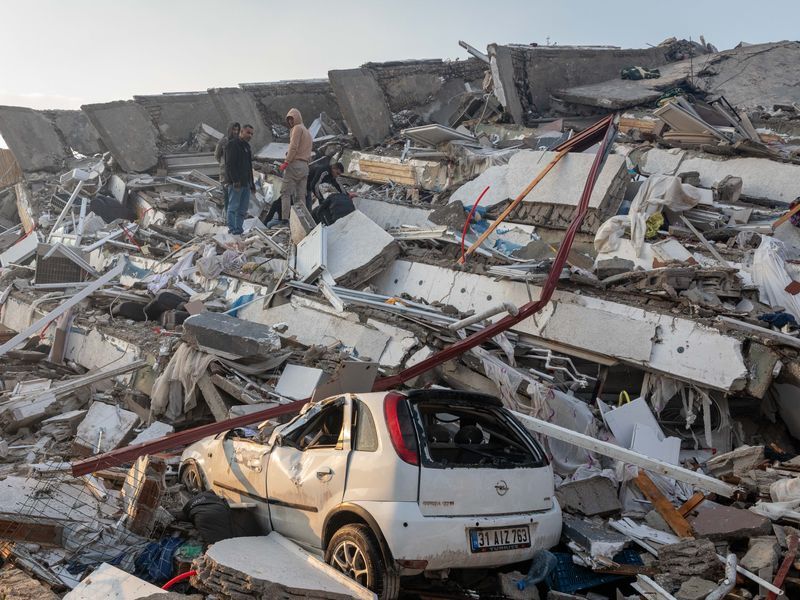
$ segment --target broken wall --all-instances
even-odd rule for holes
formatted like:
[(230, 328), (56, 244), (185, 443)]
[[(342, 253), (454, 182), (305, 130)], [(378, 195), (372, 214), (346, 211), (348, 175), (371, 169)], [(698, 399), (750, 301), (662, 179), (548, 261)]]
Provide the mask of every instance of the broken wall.
[(67, 144), (74, 150), (87, 156), (103, 153), (107, 150), (103, 145), (99, 134), (85, 113), (79, 110), (50, 110), (43, 113), (51, 119)]
[(193, 132), (200, 123), (204, 123), (224, 133), (226, 125), (225, 119), (207, 92), (188, 92), (169, 94), (134, 96), (134, 100), (146, 109), (152, 120), (156, 125), (161, 136), (172, 142), (181, 143), (188, 140)]
[(252, 95), (256, 101), (264, 122), (269, 126), (276, 124), (285, 126), (285, 118), (289, 109), (297, 108), (303, 116), (304, 121), (307, 126), (324, 111), (329, 118), (342, 122), (342, 115), (331, 85), (328, 80), (322, 79), (300, 80), (240, 84), (241, 88)]
[(386, 98), (389, 107), (392, 112), (411, 110), (419, 114), (427, 121), (432, 120), (446, 125), (449, 114), (439, 114), (455, 101), (451, 111), (456, 109), (458, 105), (456, 98), (464, 93), (468, 84), (475, 91), (481, 90), (484, 75), (487, 65), (478, 59), (471, 58), (466, 60), (453, 61), (433, 60), (407, 61), (380, 63), (367, 63), (362, 67), (372, 71)]
[(600, 82), (619, 77), (621, 69), (631, 66), (642, 66), (648, 68), (655, 68), (667, 63), (667, 52), (670, 47), (658, 47), (643, 49), (614, 49), (570, 47), (510, 46), (492, 45), (489, 49), (490, 56), (496, 56), (496, 68), (505, 97), (507, 109), (516, 123), (523, 125), (526, 113), (542, 114), (551, 108), (550, 94), (557, 89)]
[(22, 180), (23, 175), (21, 170), (14, 157), (13, 153), (8, 149), (0, 149), (0, 188), (11, 186)]

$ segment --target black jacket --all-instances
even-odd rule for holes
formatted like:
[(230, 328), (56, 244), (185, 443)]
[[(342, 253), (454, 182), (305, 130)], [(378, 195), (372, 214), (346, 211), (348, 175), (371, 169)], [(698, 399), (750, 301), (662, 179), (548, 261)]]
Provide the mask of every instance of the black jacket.
[(331, 166), (318, 165), (311, 169), (307, 181), (307, 194), (313, 193), (321, 203), (324, 199), (322, 194), (317, 187), (321, 184), (326, 183), (331, 185), (341, 194), (343, 190), (333, 175)]
[(318, 207), (314, 210), (313, 215), (317, 222), (321, 222), (326, 225), (331, 225), (343, 217), (355, 211), (354, 203), (347, 193), (331, 194), (320, 203)]
[(252, 155), (249, 143), (238, 138), (229, 141), (225, 150), (225, 163), (227, 179), (230, 184), (239, 184), (251, 188), (254, 184), (252, 168)]

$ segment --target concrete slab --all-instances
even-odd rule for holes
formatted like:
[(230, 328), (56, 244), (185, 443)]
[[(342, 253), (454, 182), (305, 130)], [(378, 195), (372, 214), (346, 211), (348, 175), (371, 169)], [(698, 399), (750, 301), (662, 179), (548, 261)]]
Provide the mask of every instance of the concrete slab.
[(430, 229), (438, 226), (428, 218), (432, 211), (426, 209), (365, 198), (357, 197), (352, 200), (356, 208), (384, 229), (398, 228), (404, 225), (418, 227), (422, 229)]
[(131, 434), (139, 419), (136, 414), (118, 407), (100, 402), (93, 402), (84, 419), (78, 426), (74, 446), (84, 453), (93, 454), (103, 453), (118, 448)]
[(207, 349), (219, 354), (224, 355), (243, 357), (264, 357), (268, 356), (281, 348), (280, 340), (274, 330), (270, 327), (257, 325), (245, 320), (220, 313), (204, 312), (187, 318), (183, 325), (184, 329), (183, 339), (203, 349)]
[(271, 129), (265, 122), (258, 107), (256, 100), (252, 94), (239, 88), (211, 88), (207, 92), (226, 125), (233, 122), (238, 122), (242, 125), (251, 124), (255, 127), (251, 146), (257, 149), (272, 141), (273, 137)]
[(150, 115), (144, 107), (133, 101), (118, 101), (102, 104), (89, 104), (81, 107), (99, 134), (103, 143), (126, 172), (145, 172), (156, 166), (159, 156), (157, 145), (158, 131), (154, 125)]
[(800, 195), (800, 165), (785, 163), (759, 158), (723, 158), (701, 153), (682, 151), (677, 152), (660, 149), (651, 149), (641, 155), (639, 166), (644, 174), (656, 174), (676, 175), (682, 172), (695, 171), (699, 173), (701, 187), (710, 188), (728, 176), (733, 175), (742, 178), (742, 189), (741, 194), (743, 198), (758, 199), (788, 204)]
[[(529, 184), (551, 161), (557, 153), (549, 151), (520, 151), (512, 156), (507, 165), (491, 167), (477, 178), (465, 184), (455, 191), (451, 197), (450, 202), (458, 201), (471, 207), (487, 184), (490, 188), (478, 205), (487, 208), (505, 200), (516, 198)], [(572, 206), (577, 205), (594, 158), (594, 154), (576, 153), (568, 153), (522, 201), (528, 203), (541, 203)], [(606, 201), (609, 189), (614, 179), (625, 167), (624, 157), (619, 155), (610, 155), (598, 179), (589, 203), (589, 209), (597, 209)]]
[[(624, 362), (686, 381), (692, 381), (716, 389), (742, 389), (746, 383), (748, 369), (743, 355), (741, 342), (712, 328), (703, 326), (694, 321), (588, 296), (556, 291), (550, 304), (537, 315), (518, 324), (512, 330), (532, 336), (540, 342), (565, 351), (590, 352), (607, 357), (608, 349), (620, 350)], [(392, 265), (370, 281), (378, 293), (388, 295), (407, 294), (414, 297), (453, 306), (462, 312), (485, 310), (502, 300), (521, 306), (529, 301), (528, 289), (524, 283), (508, 281), (495, 281), (490, 277), (397, 259)], [(584, 329), (576, 327), (574, 323), (589, 324), (594, 321), (606, 324), (602, 329), (588, 326)], [(622, 349), (610, 337), (629, 340), (628, 349)], [(535, 300), (540, 293), (540, 288), (531, 285), (530, 293)], [(607, 336), (610, 330), (620, 333), (616, 336)], [(555, 306), (569, 304), (565, 311)], [(555, 343), (555, 338), (568, 341)]]
[(220, 594), (225, 598), (240, 598), (246, 596), (256, 598), (298, 597), (338, 600), (354, 599), (373, 600), (375, 595), (274, 531), (267, 536), (236, 538), (220, 541), (210, 546), (203, 557), (198, 560), (198, 574), (195, 578), (201, 587)]
[(269, 126), (276, 124), (285, 126), (285, 118), (289, 108), (296, 108), (301, 112), (306, 126), (310, 126), (313, 121), (322, 113), (326, 114), (328, 118), (341, 123), (342, 116), (330, 83), (327, 79), (312, 79), (310, 80), (290, 80), (284, 81), (240, 84), (240, 88), (249, 93), (254, 97), (265, 122)]
[(174, 427), (166, 423), (156, 421), (139, 433), (130, 443), (130, 445), (134, 445), (157, 439), (174, 432)]
[(40, 112), (29, 108), (9, 106), (0, 106), (0, 133), (8, 146), (13, 153), (19, 166), (24, 172), (39, 171), (58, 171), (64, 168), (65, 164), (72, 156), (68, 146), (64, 143), (52, 121)]
[(160, 588), (111, 565), (104, 563), (65, 596), (63, 600), (97, 600), (101, 598), (105, 600), (141, 600), (153, 595), (168, 596), (166, 592)]
[(343, 116), (359, 145), (363, 148), (379, 144), (390, 134), (392, 125), (391, 115), (384, 93), (372, 72), (368, 69), (330, 70), (328, 76)]
[(697, 514), (689, 517), (688, 519), (697, 537), (706, 538), (715, 541), (743, 540), (758, 536), (769, 535), (772, 531), (771, 521), (767, 518), (748, 510), (719, 504), (706, 500), (695, 509)]

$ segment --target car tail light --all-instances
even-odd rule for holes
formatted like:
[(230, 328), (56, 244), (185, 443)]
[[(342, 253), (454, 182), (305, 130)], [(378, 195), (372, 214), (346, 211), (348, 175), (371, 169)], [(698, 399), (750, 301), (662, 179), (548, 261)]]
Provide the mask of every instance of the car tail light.
[(399, 458), (410, 465), (419, 465), (419, 456), (417, 442), (405, 396), (399, 393), (389, 393), (384, 400), (384, 409), (386, 421), (392, 443)]

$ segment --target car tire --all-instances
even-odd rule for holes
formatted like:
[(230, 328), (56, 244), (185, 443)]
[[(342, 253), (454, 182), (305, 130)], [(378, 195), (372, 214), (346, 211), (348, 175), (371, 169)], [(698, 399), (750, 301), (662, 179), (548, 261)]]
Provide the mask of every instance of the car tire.
[(190, 493), (197, 494), (206, 490), (205, 480), (198, 466), (193, 462), (188, 462), (181, 471), (180, 480)]
[(385, 564), (384, 558), (374, 535), (368, 526), (358, 523), (344, 525), (333, 535), (326, 548), (325, 559), (328, 564), (375, 593), (380, 600), (397, 600), (400, 589), (400, 578), (394, 569)]

